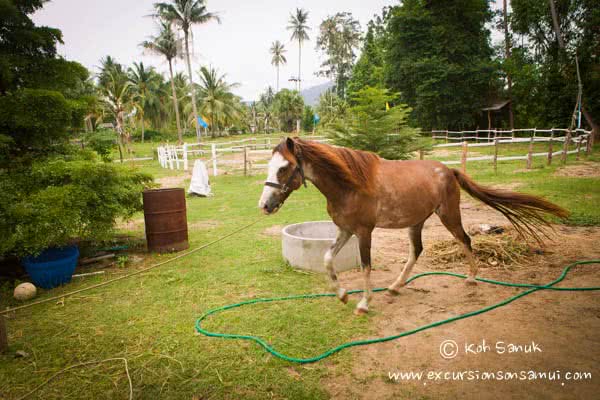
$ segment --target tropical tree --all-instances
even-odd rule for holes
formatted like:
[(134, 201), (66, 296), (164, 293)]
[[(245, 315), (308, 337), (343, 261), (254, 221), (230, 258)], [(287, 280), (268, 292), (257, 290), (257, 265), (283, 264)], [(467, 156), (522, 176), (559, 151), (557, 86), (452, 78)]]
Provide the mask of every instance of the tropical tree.
[(350, 12), (340, 12), (326, 19), (320, 24), (319, 35), (315, 46), (326, 54), (326, 60), (321, 64), (321, 69), (317, 74), (334, 79), (336, 91), (341, 97), (345, 97), (345, 87), (351, 72), (355, 57), (355, 53), (360, 43), (360, 36), (361, 34), (359, 21), (353, 18)]
[(258, 104), (259, 116), (262, 117), (264, 130), (266, 133), (270, 133), (270, 123), (273, 118), (274, 114), (273, 110), (273, 106), (275, 95), (273, 91), (272, 87), (269, 86), (265, 92), (261, 94)]
[(175, 112), (178, 138), (180, 145), (183, 141), (182, 132), (179, 112), (178, 99), (174, 82), (173, 68), (172, 64), (174, 59), (181, 54), (181, 41), (177, 39), (169, 23), (165, 21), (161, 21), (159, 27), (159, 33), (155, 36), (151, 36), (148, 40), (141, 43), (142, 47), (156, 54), (165, 57), (169, 65), (170, 83), (172, 93), (173, 107)]
[(283, 44), (278, 40), (273, 42), (271, 46), (270, 51), (272, 55), (271, 64), (276, 66), (277, 72), (277, 83), (276, 87), (277, 93), (279, 90), (279, 69), (280, 65), (284, 65), (288, 62), (284, 54), (286, 51)]
[(320, 96), (316, 111), (320, 118), (320, 126), (325, 126), (338, 122), (344, 118), (345, 118), (348, 107), (348, 103), (343, 99), (338, 96), (333, 90), (327, 90)]
[(116, 129), (118, 136), (121, 161), (123, 160), (122, 148), (124, 145), (129, 152), (129, 133), (125, 126), (125, 116), (132, 111), (132, 84), (128, 78), (127, 74), (118, 68), (111, 68), (102, 71), (101, 75), (104, 79), (103, 84), (99, 87), (101, 94), (101, 103), (105, 113), (109, 114), (114, 120), (116, 124)]
[(281, 129), (287, 132), (292, 132), (294, 129), (295, 122), (299, 120), (302, 116), (304, 106), (304, 102), (298, 91), (295, 91), (287, 89), (283, 89), (275, 95), (273, 106), (274, 112), (278, 119)]
[(202, 24), (213, 21), (221, 22), (217, 14), (207, 11), (206, 0), (172, 0), (169, 2), (163, 2), (155, 3), (154, 6), (157, 11), (159, 16), (163, 18), (167, 21), (179, 27), (184, 34), (185, 58), (190, 82), (192, 107), (194, 119), (194, 125), (196, 130), (197, 140), (200, 141), (200, 130), (198, 122), (198, 112), (196, 102), (196, 98), (195, 87), (193, 81), (191, 62), (189, 41), (192, 34), (192, 26), (195, 24)]
[(291, 40), (297, 40), (299, 47), (298, 75), (298, 91), (302, 90), (301, 89), (301, 50), (303, 42), (309, 40), (309, 36), (307, 32), (311, 29), (307, 24), (308, 17), (308, 13), (309, 12), (297, 7), (295, 14), (290, 14), (289, 24), (287, 28), (288, 30), (292, 31)]
[[(393, 104), (399, 97), (399, 93), (390, 93), (387, 89), (367, 87), (358, 91), (353, 99), (353, 106), (349, 108), (347, 116), (340, 122), (332, 124), (325, 130), (337, 145), (375, 152), (387, 159), (406, 159), (411, 157), (411, 152), (423, 146), (418, 130), (409, 126), (408, 120), (411, 110), (406, 104), (397, 103), (388, 109), (385, 104)], [(394, 135), (390, 136), (391, 131)]]
[(220, 75), (215, 68), (203, 66), (199, 71), (200, 81), (198, 87), (198, 97), (201, 103), (199, 108), (202, 116), (206, 117), (210, 126), (211, 136), (215, 137), (220, 128), (224, 127), (228, 124), (232, 124), (240, 118), (240, 104), (231, 90), (239, 85), (236, 83), (231, 84), (226, 82), (226, 74)]
[(133, 67), (128, 69), (128, 78), (131, 83), (131, 88), (134, 102), (141, 121), (141, 140), (144, 144), (145, 132), (145, 122), (144, 118), (147, 107), (149, 104), (156, 100), (157, 97), (155, 92), (158, 90), (161, 80), (161, 76), (155, 72), (154, 67), (146, 68), (142, 62), (138, 63), (134, 62)]

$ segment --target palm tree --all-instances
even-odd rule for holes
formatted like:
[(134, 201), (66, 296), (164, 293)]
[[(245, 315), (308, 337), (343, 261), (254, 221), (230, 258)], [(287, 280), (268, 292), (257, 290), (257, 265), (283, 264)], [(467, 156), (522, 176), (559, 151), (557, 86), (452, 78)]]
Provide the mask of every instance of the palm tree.
[(177, 40), (173, 31), (169, 23), (161, 20), (158, 36), (150, 37), (148, 41), (145, 41), (140, 44), (143, 48), (148, 50), (156, 54), (161, 55), (167, 59), (169, 66), (170, 78), (174, 109), (175, 111), (178, 136), (178, 140), (180, 144), (183, 142), (182, 132), (179, 111), (178, 100), (174, 84), (172, 62), (181, 52), (181, 45), (180, 40)]
[(101, 102), (105, 111), (113, 117), (116, 123), (116, 128), (119, 140), (119, 147), (121, 162), (123, 161), (122, 146), (125, 145), (129, 151), (129, 135), (124, 125), (126, 113), (131, 110), (132, 90), (132, 85), (126, 74), (116, 68), (102, 72), (104, 79), (102, 86), (99, 87), (101, 92)]
[(208, 67), (203, 66), (199, 71), (200, 80), (198, 96), (201, 100), (200, 108), (202, 115), (206, 116), (211, 127), (211, 131), (213, 138), (217, 130), (227, 124), (239, 119), (240, 111), (235, 95), (230, 90), (238, 86), (236, 83), (232, 84), (227, 83), (225, 74), (219, 75), (217, 70), (212, 67)]
[(142, 143), (144, 143), (145, 133), (145, 124), (144, 115), (151, 96), (153, 96), (158, 88), (160, 77), (156, 72), (153, 67), (147, 68), (144, 66), (142, 62), (138, 63), (134, 62), (133, 67), (128, 69), (128, 78), (132, 85), (132, 90), (135, 98), (133, 99), (137, 106), (141, 121), (141, 135)]
[(195, 86), (194, 88), (193, 80), (190, 56), (189, 39), (192, 33), (191, 29), (194, 24), (202, 24), (214, 20), (220, 23), (219, 17), (214, 13), (208, 12), (206, 6), (206, 0), (172, 0), (169, 2), (163, 2), (155, 3), (154, 8), (158, 11), (158, 15), (162, 17), (167, 21), (181, 28), (184, 34), (185, 51), (186, 61), (190, 83), (192, 103), (197, 139), (200, 142), (200, 132), (199, 125), (197, 121), (198, 115), (196, 103)]
[(289, 23), (287, 29), (292, 31), (291, 40), (298, 40), (299, 48), (299, 58), (298, 81), (298, 92), (301, 88), (301, 53), (302, 43), (306, 40), (310, 40), (307, 32), (311, 28), (306, 24), (308, 17), (308, 12), (298, 7), (294, 16), (293, 12), (290, 16)]
[(277, 91), (279, 91), (279, 69), (280, 65), (285, 65), (287, 62), (286, 57), (283, 55), (286, 51), (283, 44), (278, 40), (273, 42), (270, 49), (272, 56), (271, 64), (277, 67)]

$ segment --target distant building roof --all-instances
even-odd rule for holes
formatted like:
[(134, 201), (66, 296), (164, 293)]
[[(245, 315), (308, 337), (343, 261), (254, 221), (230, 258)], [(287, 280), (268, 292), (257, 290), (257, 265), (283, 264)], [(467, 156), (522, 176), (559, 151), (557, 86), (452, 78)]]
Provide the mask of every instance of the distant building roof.
[(484, 111), (497, 111), (503, 108), (509, 103), (510, 103), (510, 100), (500, 100), (495, 102), (490, 106), (481, 109)]

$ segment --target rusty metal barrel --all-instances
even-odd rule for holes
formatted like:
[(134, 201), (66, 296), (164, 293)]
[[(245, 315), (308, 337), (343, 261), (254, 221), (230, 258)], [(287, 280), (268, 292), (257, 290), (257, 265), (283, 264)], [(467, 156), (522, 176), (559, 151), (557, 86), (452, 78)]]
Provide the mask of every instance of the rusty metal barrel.
[(145, 228), (148, 251), (165, 252), (179, 251), (189, 248), (185, 193), (184, 188), (167, 188), (163, 189), (144, 190), (143, 195), (143, 201)]

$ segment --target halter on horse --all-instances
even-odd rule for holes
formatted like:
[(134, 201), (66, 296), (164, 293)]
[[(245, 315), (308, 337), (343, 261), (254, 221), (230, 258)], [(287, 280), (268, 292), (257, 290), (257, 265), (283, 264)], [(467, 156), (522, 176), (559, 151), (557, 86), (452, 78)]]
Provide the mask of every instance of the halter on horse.
[(544, 234), (543, 228), (549, 226), (544, 214), (565, 218), (569, 212), (556, 205), (536, 196), (479, 186), (463, 173), (448, 168), (438, 161), (391, 161), (383, 159), (372, 153), (331, 146), (295, 138), (288, 138), (274, 148), (267, 179), (258, 205), (266, 215), (277, 212), (291, 193), (309, 180), (327, 197), (327, 211), (338, 229), (337, 237), (325, 256), (324, 262), (334, 288), (341, 302), (347, 303), (347, 291), (339, 286), (336, 273), (333, 267), (333, 259), (354, 233), (358, 237), (365, 290), (356, 310), (357, 315), (368, 312), (368, 304), (371, 294), (370, 276), (371, 266), (371, 234), (375, 227), (396, 229), (408, 228), (410, 242), (409, 257), (400, 275), (388, 289), (388, 295), (396, 295), (405, 283), (422, 250), (421, 232), (425, 221), (435, 212), (444, 225), (462, 245), (470, 267), (467, 283), (474, 285), (478, 267), (473, 256), (469, 237), (463, 229), (460, 210), (460, 187), (475, 198), (504, 214), (521, 235), (527, 234), (540, 241), (539, 233)]

